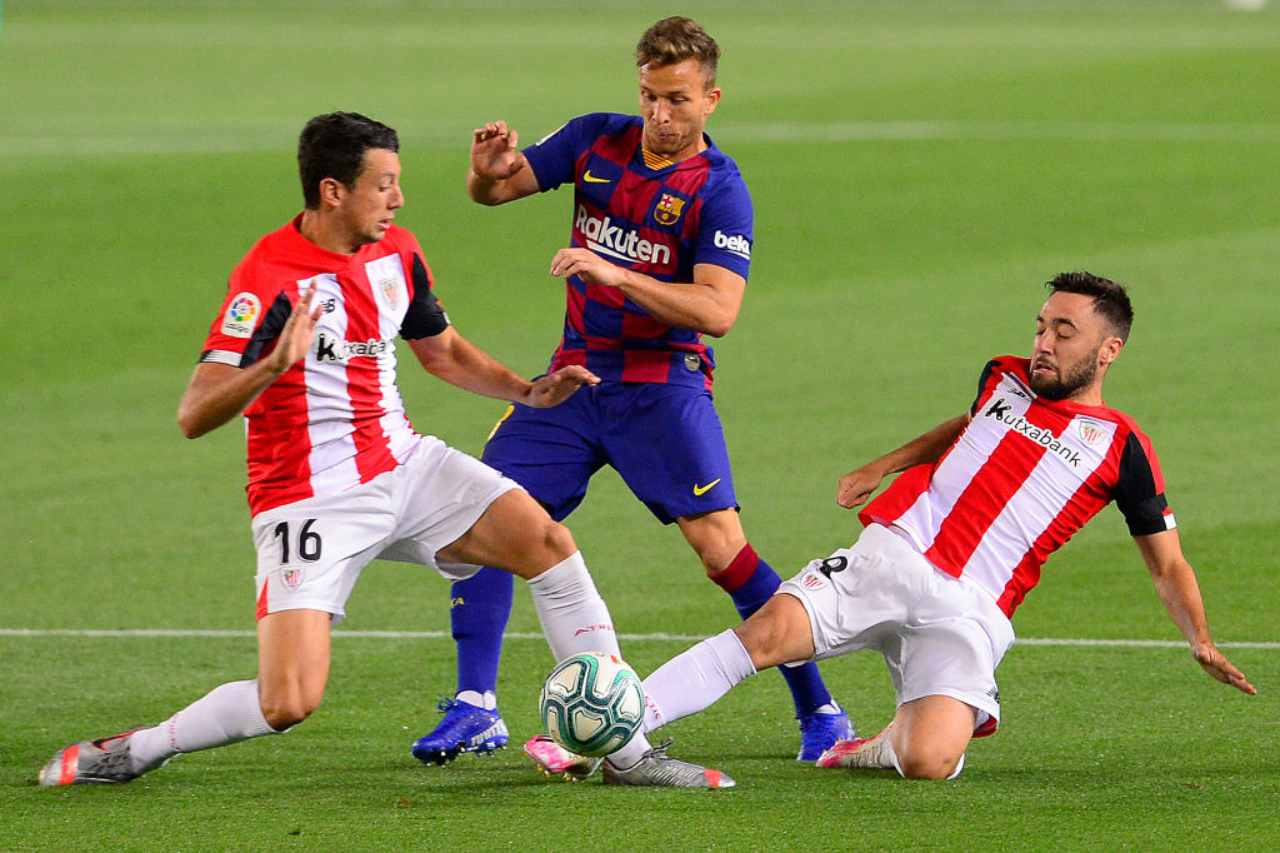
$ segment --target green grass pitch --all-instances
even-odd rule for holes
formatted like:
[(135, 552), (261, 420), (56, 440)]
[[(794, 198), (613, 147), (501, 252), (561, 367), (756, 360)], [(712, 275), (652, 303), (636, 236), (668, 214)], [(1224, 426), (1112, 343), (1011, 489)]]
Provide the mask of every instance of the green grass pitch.
[[(40, 763), (66, 742), (160, 719), (220, 682), (253, 675), (254, 641), (245, 637), (14, 636), (12, 629), (252, 629), (252, 562), (242, 490), (242, 436), (234, 424), (194, 444), (181, 439), (172, 415), (232, 266), (253, 241), (299, 208), (292, 145), (305, 118), (334, 108), (366, 111), (401, 130), (408, 204), (399, 218), (422, 238), (453, 320), (467, 336), (527, 374), (539, 371), (559, 337), (564, 291), (545, 271), (570, 217), (566, 190), (496, 211), (469, 204), (462, 188), (470, 127), (503, 116), (530, 142), (581, 111), (634, 109), (631, 47), (642, 29), (668, 10), (609, 0), (589, 4), (76, 2), (4, 3), (0, 25), (0, 421), (3, 425), (0, 604), (0, 849), (1141, 849), (1265, 849), (1280, 846), (1280, 653), (1275, 646), (1227, 649), (1262, 691), (1251, 699), (1205, 679), (1183, 648), (1028, 645), (1014, 647), (999, 672), (1006, 713), (1000, 736), (972, 745), (964, 777), (952, 784), (910, 784), (878, 776), (820, 772), (791, 761), (798, 740), (781, 680), (764, 673), (705, 714), (673, 725), (677, 754), (727, 769), (740, 786), (720, 795), (544, 783), (515, 750), (441, 769), (418, 766), (407, 747), (436, 720), (433, 702), (452, 686), (453, 650), (447, 639), (337, 638), (326, 705), (291, 734), (183, 758), (131, 786), (43, 791), (32, 784)], [(757, 204), (756, 257), (742, 318), (718, 349), (717, 399), (729, 438), (746, 528), (757, 549), (785, 574), (853, 539), (858, 524), (832, 502), (837, 476), (963, 409), (989, 355), (1027, 351), (1045, 278), (1083, 267), (1130, 283), (1137, 311), (1134, 338), (1108, 383), (1108, 402), (1133, 414), (1153, 438), (1219, 641), (1280, 642), (1276, 564), (1280, 334), (1275, 305), (1280, 248), (1280, 13), (1232, 11), (1212, 0), (778, 3), (687, 3), (722, 44), (724, 100), (709, 130), (745, 173)], [(570, 523), (622, 631), (648, 637), (623, 643), (629, 661), (645, 673), (689, 644), (651, 634), (709, 635), (731, 624), (734, 613), (672, 528), (660, 528), (607, 470)], [(1177, 640), (1116, 511), (1110, 509), (1054, 559), (1015, 622), (1022, 638)], [(381, 562), (368, 569), (349, 606), (351, 631), (448, 632), (447, 584), (423, 571)], [(401, 383), (415, 425), (475, 454), (503, 406), (441, 385), (405, 360)], [(511, 638), (502, 664), (501, 701), (516, 744), (534, 732), (537, 688), (553, 661), (540, 639)], [(834, 693), (870, 732), (892, 715), (890, 685), (879, 660), (863, 654), (823, 665)], [(537, 632), (527, 593), (519, 591), (510, 631)]]

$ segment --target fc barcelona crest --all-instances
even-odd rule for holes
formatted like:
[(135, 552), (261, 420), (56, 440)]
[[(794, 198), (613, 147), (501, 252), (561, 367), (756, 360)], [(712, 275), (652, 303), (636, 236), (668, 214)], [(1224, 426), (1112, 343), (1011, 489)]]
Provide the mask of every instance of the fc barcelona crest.
[(660, 224), (669, 226), (677, 222), (683, 211), (686, 200), (664, 192), (657, 203), (654, 213), (655, 220)]

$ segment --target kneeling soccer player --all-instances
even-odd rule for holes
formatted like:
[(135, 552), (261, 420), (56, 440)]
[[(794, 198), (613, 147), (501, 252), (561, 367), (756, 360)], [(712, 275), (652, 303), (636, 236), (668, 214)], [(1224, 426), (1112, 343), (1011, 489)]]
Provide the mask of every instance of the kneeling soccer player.
[[(363, 568), (376, 557), (431, 567), (450, 580), (466, 578), (483, 565), (500, 567), (527, 580), (545, 636), (557, 660), (585, 650), (619, 654), (611, 619), (570, 533), (514, 482), (482, 463), (412, 429), (397, 387), (394, 337), (401, 335), (428, 372), (463, 389), (537, 408), (557, 405), (599, 378), (581, 366), (564, 367), (530, 384), (454, 331), (433, 292), (432, 277), (415, 236), (391, 223), (403, 203), (396, 131), (356, 113), (334, 113), (313, 118), (304, 128), (297, 149), (306, 209), (289, 223), (259, 240), (235, 271), (177, 415), (184, 434), (194, 439), (244, 413), (247, 428), (248, 492), (257, 557), (258, 678), (221, 685), (159, 725), (69, 746), (55, 753), (39, 774), (46, 787), (84, 782), (126, 782), (181, 754), (281, 732), (305, 720), (320, 704), (330, 667), (330, 626), (343, 618), (347, 599)], [(675, 760), (640, 737), (611, 758), (611, 780), (628, 784), (705, 787), (733, 785), (724, 775)]]
[(821, 659), (867, 648), (883, 654), (896, 689), (898, 708), (893, 721), (874, 738), (840, 741), (819, 758), (818, 767), (893, 768), (907, 778), (947, 779), (960, 774), (969, 739), (994, 733), (1001, 713), (994, 671), (1014, 639), (1010, 616), (1039, 579), (1042, 563), (1111, 500), (1117, 502), (1168, 612), (1189, 642), (1194, 658), (1209, 675), (1250, 695), (1257, 691), (1213, 644), (1194, 571), (1182, 554), (1157, 458), (1148, 440), (1129, 417), (1103, 404), (1103, 377), (1125, 346), (1132, 319), (1131, 304), (1123, 286), (1087, 273), (1063, 273), (1048, 283), (1052, 292), (1038, 315), (1031, 359), (1005, 356), (987, 363), (971, 410), (840, 479), (837, 501), (847, 509), (862, 504), (889, 473), (906, 471), (859, 514), (866, 528), (853, 546), (811, 563), (742, 626), (706, 640), (662, 666), (646, 680), (646, 732), (709, 706), (736, 684), (761, 669), (792, 661)]

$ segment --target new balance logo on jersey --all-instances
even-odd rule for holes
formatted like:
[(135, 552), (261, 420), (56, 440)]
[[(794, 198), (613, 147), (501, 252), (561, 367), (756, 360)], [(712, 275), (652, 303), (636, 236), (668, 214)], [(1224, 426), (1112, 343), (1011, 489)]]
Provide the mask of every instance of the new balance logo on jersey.
[(588, 248), (597, 253), (623, 261), (649, 263), (661, 265), (670, 263), (671, 251), (669, 246), (641, 238), (636, 230), (614, 225), (608, 216), (602, 219), (591, 216), (584, 206), (578, 205), (574, 226), (583, 234)]
[(1064, 444), (1047, 429), (1034, 426), (1023, 415), (1012, 416), (1010, 404), (1001, 396), (985, 412), (983, 416), (990, 417), (1007, 426), (1013, 431), (1039, 444), (1048, 451), (1057, 455), (1074, 467), (1079, 467), (1081, 457), (1078, 451)]
[(719, 248), (741, 257), (749, 261), (751, 246), (747, 238), (742, 235), (727, 236), (721, 231), (717, 230), (714, 235), (714, 245)]
[(391, 350), (393, 344), (392, 340), (371, 338), (366, 341), (348, 341), (340, 340), (321, 330), (316, 337), (316, 361), (323, 362), (346, 363), (351, 357), (366, 356), (376, 358)]

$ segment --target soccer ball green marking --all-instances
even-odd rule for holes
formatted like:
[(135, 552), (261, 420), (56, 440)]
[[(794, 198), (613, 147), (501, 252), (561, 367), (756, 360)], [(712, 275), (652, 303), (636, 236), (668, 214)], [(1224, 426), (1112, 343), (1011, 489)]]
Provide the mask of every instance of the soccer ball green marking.
[(577, 754), (589, 756), (604, 756), (626, 744), (640, 729), (644, 712), (644, 695), (640, 679), (626, 663), (616, 656), (587, 652), (575, 655), (559, 663), (546, 678), (540, 700), (540, 712), (546, 732), (560, 745)]

